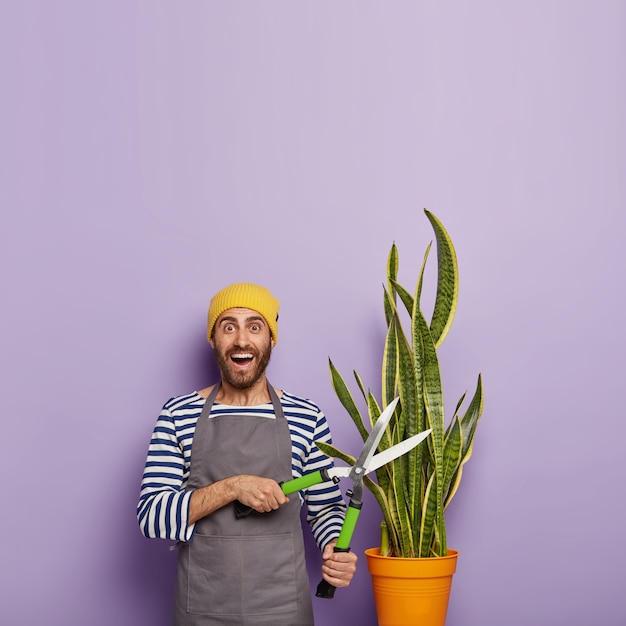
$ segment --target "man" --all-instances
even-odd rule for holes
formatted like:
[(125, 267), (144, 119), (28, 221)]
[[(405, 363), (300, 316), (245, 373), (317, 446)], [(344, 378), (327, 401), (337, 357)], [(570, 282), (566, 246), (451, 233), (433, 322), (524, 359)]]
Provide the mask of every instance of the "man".
[[(336, 587), (347, 587), (355, 573), (357, 556), (352, 552), (333, 552), (346, 509), (339, 488), (331, 483), (311, 487), (303, 493), (284, 496), (279, 483), (331, 465), (331, 461), (319, 452), (315, 440), (330, 441), (330, 434), (324, 414), (314, 403), (270, 386), (265, 373), (272, 350), (277, 341), (279, 303), (266, 288), (248, 283), (230, 285), (212, 297), (208, 314), (208, 337), (221, 372), (221, 381), (214, 386), (169, 400), (162, 410), (151, 439), (137, 512), (140, 527), (145, 536), (179, 541), (177, 585), (174, 614), (175, 626), (242, 625), (293, 626), (313, 624), (312, 606), (305, 563), (300, 514), (301, 503), (307, 504), (307, 516), (315, 539), (322, 552), (322, 577)], [(235, 506), (252, 508), (252, 514), (237, 517)]]

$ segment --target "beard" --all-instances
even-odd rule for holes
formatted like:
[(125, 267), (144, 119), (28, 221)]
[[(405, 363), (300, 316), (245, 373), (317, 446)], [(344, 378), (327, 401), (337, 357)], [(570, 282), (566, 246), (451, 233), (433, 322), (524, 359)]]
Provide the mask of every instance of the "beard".
[[(232, 387), (242, 390), (248, 389), (255, 385), (264, 375), (271, 356), (271, 345), (269, 341), (266, 345), (262, 346), (260, 350), (252, 347), (240, 348), (242, 347), (234, 347), (226, 351), (222, 351), (215, 347), (215, 355), (223, 380)], [(250, 370), (240, 371), (233, 367), (233, 363), (230, 355), (242, 352), (249, 352), (254, 355), (254, 365)]]

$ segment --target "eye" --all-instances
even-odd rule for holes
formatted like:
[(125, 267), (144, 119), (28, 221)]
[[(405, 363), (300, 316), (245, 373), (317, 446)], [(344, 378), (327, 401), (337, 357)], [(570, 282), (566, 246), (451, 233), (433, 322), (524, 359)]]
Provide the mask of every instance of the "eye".
[(261, 329), (260, 325), (258, 324), (252, 324), (250, 328), (252, 332), (259, 332)]
[(234, 330), (234, 325), (232, 324), (226, 324), (224, 327), (224, 332), (229, 333), (233, 332)]

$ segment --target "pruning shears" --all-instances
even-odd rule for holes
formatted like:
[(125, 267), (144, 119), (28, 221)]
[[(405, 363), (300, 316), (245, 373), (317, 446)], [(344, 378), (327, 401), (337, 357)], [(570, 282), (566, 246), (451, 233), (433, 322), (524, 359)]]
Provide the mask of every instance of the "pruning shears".
[[(353, 467), (334, 467), (305, 474), (301, 477), (281, 483), (283, 494), (288, 495), (302, 490), (314, 485), (326, 482), (338, 483), (341, 477), (350, 477), (353, 487), (345, 492), (350, 499), (343, 525), (335, 547), (334, 552), (349, 552), (351, 540), (362, 506), (363, 482), (364, 475), (377, 469), (410, 451), (430, 434), (430, 429), (421, 432), (375, 455), (376, 449), (400, 399), (396, 397), (381, 413), (363, 446)], [(332, 599), (336, 588), (323, 579), (317, 586), (316, 597)], [(253, 509), (236, 501), (235, 513), (238, 518), (248, 515)]]

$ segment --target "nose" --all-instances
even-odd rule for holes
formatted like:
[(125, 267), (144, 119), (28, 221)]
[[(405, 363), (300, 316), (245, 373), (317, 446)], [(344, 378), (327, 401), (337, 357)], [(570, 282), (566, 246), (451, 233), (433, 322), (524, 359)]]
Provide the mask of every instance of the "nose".
[(234, 340), (234, 343), (236, 347), (243, 348), (250, 346), (249, 334), (246, 328), (241, 328), (237, 330)]

